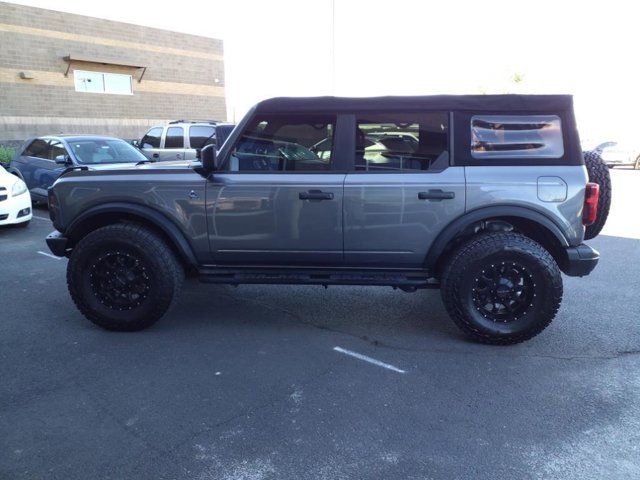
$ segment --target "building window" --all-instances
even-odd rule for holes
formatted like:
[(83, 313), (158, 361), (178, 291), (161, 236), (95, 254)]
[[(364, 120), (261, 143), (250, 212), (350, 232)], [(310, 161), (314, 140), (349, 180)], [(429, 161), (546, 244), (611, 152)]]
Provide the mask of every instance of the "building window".
[(75, 90), (80, 92), (116, 94), (130, 95), (133, 93), (132, 88), (132, 76), (123, 74), (106, 73), (90, 71), (74, 70), (74, 74)]

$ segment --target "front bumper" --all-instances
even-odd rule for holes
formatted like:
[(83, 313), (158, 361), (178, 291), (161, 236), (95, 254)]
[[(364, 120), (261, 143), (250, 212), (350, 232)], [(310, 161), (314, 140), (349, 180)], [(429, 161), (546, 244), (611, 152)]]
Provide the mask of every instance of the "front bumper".
[(49, 248), (54, 255), (61, 257), (66, 256), (68, 239), (61, 233), (55, 230), (46, 237), (46, 242)]
[(585, 244), (581, 244), (575, 247), (569, 247), (565, 249), (565, 258), (562, 267), (562, 271), (569, 276), (586, 276), (596, 267), (600, 256), (598, 251)]

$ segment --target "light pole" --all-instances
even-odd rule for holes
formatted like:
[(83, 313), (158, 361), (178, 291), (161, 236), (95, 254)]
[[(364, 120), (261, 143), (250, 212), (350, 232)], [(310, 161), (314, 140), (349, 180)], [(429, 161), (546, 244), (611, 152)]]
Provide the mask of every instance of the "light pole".
[(335, 61), (335, 0), (331, 0), (331, 11), (332, 15), (331, 26), (331, 84), (331, 92), (334, 97), (336, 93), (335, 68), (336, 68)]

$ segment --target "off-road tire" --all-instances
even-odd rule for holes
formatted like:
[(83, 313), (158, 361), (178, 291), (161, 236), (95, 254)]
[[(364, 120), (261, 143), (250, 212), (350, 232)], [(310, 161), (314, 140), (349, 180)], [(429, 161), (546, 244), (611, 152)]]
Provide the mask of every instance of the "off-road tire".
[[(121, 331), (137, 331), (151, 326), (165, 314), (175, 303), (184, 279), (184, 269), (170, 248), (161, 237), (143, 226), (135, 224), (113, 224), (98, 229), (85, 236), (74, 248), (67, 267), (67, 281), (70, 294), (74, 302), (83, 315), (93, 323), (108, 330)], [(132, 307), (112, 306), (102, 298), (103, 291), (96, 287), (96, 265), (111, 254), (118, 260), (124, 254), (144, 276), (142, 280), (146, 288), (144, 296), (138, 295), (139, 304)], [(105, 277), (105, 270), (99, 271), (101, 280)]]
[(604, 226), (608, 217), (611, 203), (612, 193), (611, 179), (609, 169), (597, 151), (588, 151), (584, 153), (584, 160), (588, 172), (589, 182), (593, 182), (598, 184), (600, 188), (599, 199), (596, 219), (594, 223), (586, 227), (584, 239), (587, 240), (595, 238), (600, 232)]
[[(516, 344), (532, 338), (544, 330), (554, 318), (559, 308), (563, 292), (561, 273), (554, 259), (540, 244), (521, 234), (510, 232), (495, 232), (477, 235), (460, 246), (451, 256), (444, 268), (441, 278), (441, 292), (445, 307), (455, 324), (469, 337), (474, 341), (487, 344), (502, 345)], [(477, 306), (474, 299), (477, 292), (478, 280), (486, 268), (505, 268), (510, 269), (513, 264), (522, 265), (523, 271), (527, 272), (529, 285), (528, 299), (521, 314), (514, 319), (504, 323), (485, 316), (484, 310)]]

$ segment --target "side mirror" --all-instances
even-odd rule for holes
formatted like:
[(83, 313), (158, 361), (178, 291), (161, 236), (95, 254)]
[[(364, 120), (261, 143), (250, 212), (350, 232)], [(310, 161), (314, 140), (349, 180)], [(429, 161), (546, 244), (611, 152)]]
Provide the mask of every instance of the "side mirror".
[(202, 166), (202, 170), (207, 174), (215, 170), (216, 166), (216, 149), (214, 145), (210, 144), (202, 148), (200, 152), (200, 158)]
[(69, 156), (67, 155), (59, 155), (55, 157), (55, 163), (59, 165), (67, 165), (71, 164), (71, 160)]
[(139, 141), (137, 140), (133, 140), (129, 143), (133, 146), (137, 148), (141, 148), (141, 145)]

